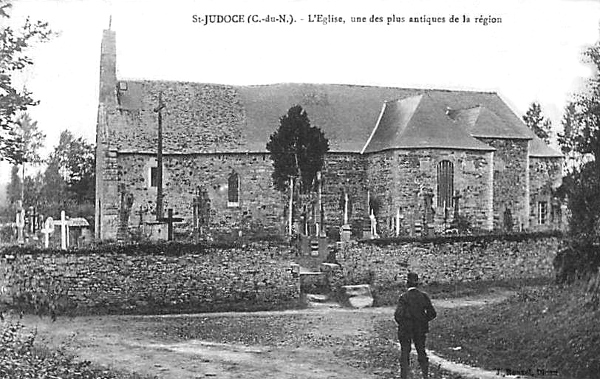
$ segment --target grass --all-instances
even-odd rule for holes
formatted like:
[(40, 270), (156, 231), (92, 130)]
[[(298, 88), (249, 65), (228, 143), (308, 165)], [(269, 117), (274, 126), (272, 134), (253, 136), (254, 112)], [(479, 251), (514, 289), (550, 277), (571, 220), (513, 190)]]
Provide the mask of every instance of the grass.
[(430, 348), (448, 359), (492, 370), (500, 369), (535, 373), (539, 370), (553, 371), (558, 372), (560, 378), (595, 379), (600, 371), (600, 310), (597, 304), (590, 302), (590, 296), (585, 291), (582, 284), (562, 288), (552, 285), (521, 290), (518, 295), (503, 303), (483, 307), (463, 308), (441, 310), (428, 338)]
[[(533, 278), (531, 279), (501, 280), (491, 281), (474, 281), (448, 284), (434, 283), (422, 286), (421, 289), (430, 295), (431, 298), (441, 299), (456, 298), (489, 294), (494, 289), (519, 290), (524, 287), (549, 285), (553, 280), (550, 278)], [(396, 285), (389, 287), (379, 287), (374, 290), (374, 300), (375, 306), (395, 306), (399, 295), (406, 290), (405, 285)]]

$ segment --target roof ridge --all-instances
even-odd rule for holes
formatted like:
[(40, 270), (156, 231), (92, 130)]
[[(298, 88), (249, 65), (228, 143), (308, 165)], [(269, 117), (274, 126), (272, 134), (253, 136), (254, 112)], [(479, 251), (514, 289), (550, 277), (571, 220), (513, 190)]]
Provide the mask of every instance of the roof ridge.
[(392, 86), (384, 85), (359, 84), (343, 83), (319, 83), (297, 82), (283, 82), (273, 83), (251, 84), (234, 84), (194, 81), (185, 80), (163, 79), (131, 78), (117, 78), (117, 81), (136, 82), (172, 83), (182, 83), (206, 85), (224, 86), (238, 88), (251, 88), (275, 86), (290, 85), (296, 85), (301, 86), (305, 85), (322, 86), (334, 86), (360, 88), (398, 89), (410, 91), (421, 91), (425, 93), (434, 92), (459, 93), (472, 93), (496, 95), (499, 94), (495, 91), (469, 90), (459, 89), (433, 88)]

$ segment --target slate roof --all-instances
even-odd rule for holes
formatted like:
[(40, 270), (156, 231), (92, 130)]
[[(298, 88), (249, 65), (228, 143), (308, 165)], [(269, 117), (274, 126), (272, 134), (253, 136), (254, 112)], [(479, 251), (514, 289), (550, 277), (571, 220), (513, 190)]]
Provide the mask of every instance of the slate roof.
[(531, 139), (533, 134), (525, 127), (508, 122), (486, 107), (481, 106), (477, 106), (472, 108), (466, 109), (453, 110), (449, 111), (448, 115), (457, 122), (473, 136), (482, 138), (527, 139)]
[[(463, 134), (445, 132), (456, 129), (445, 114), (446, 109), (467, 109), (481, 106), (489, 110), (509, 126), (507, 130), (513, 133), (526, 127), (522, 122), (496, 93), (463, 91), (433, 90), (330, 84), (280, 84), (249, 86), (233, 86), (201, 83), (129, 80), (120, 82), (118, 93), (119, 115), (118, 128), (113, 128), (113, 146), (122, 152), (138, 152), (155, 153), (157, 116), (153, 110), (156, 106), (159, 92), (163, 92), (163, 98), (166, 104), (163, 128), (164, 142), (164, 153), (265, 152), (268, 138), (278, 127), (280, 118), (292, 105), (301, 105), (306, 111), (312, 125), (321, 128), (330, 142), (330, 151), (361, 153), (379, 120), (383, 105), (396, 101), (423, 96), (404, 133), (415, 143), (419, 140), (418, 131), (420, 121), (430, 125), (428, 135), (423, 136), (425, 142), (440, 147), (484, 148)], [(446, 133), (444, 138), (431, 134), (433, 130)], [(369, 152), (385, 146), (375, 146), (378, 136)], [(414, 100), (407, 100), (399, 106), (406, 107)], [(436, 121), (445, 126), (432, 126)], [(449, 141), (444, 143), (442, 139), (448, 137)], [(434, 113), (427, 115), (434, 108)]]
[(530, 142), (530, 146), (529, 153), (530, 157), (543, 158), (564, 158), (563, 154), (547, 145), (542, 139), (538, 137), (534, 134), (532, 141)]
[(399, 100), (386, 102), (380, 118), (372, 135), (364, 150), (367, 153), (390, 149), (403, 148), (444, 148), (468, 150), (474, 150), (493, 151), (494, 149), (472, 137), (466, 130), (462, 128), (447, 115), (443, 109), (428, 93)]

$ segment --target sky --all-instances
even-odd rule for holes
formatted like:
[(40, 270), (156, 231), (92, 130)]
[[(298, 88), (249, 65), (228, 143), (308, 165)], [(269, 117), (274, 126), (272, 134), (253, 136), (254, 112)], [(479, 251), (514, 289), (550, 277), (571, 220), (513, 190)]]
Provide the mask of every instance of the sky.
[[(117, 77), (123, 79), (155, 79), (243, 85), (289, 82), (332, 83), (421, 88), (460, 89), (497, 92), (520, 117), (533, 101), (537, 101), (558, 131), (564, 107), (573, 94), (579, 92), (593, 72), (590, 66), (582, 62), (582, 51), (599, 40), (600, 2), (581, 0), (459, 0), (371, 0), (367, 1), (309, 0), (246, 1), (212, 0), (181, 1), (85, 0), (15, 0), (8, 23), (19, 25), (27, 17), (48, 22), (55, 35), (49, 42), (34, 45), (27, 53), (36, 62), (17, 78), (41, 103), (28, 111), (47, 137), (43, 154), (49, 153), (58, 142), (60, 131), (67, 129), (94, 142), (98, 97), (99, 59), (102, 30), (111, 27), (117, 38)], [(194, 21), (194, 15), (201, 19), (208, 15), (239, 15), (245, 22), (209, 24)], [(268, 16), (294, 17), (294, 23), (250, 22)], [(5, 166), (0, 173), (7, 180), (8, 171)], [(333, 22), (318, 22), (318, 15)], [(412, 17), (424, 22), (410, 22)], [(471, 22), (463, 22), (465, 15)]]

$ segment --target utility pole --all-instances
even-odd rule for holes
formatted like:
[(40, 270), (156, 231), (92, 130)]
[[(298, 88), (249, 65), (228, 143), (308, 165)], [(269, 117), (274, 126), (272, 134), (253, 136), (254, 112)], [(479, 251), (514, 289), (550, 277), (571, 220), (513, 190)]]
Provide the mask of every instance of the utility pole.
[(165, 106), (162, 100), (162, 90), (159, 94), (158, 106), (153, 111), (158, 113), (158, 135), (157, 158), (157, 173), (156, 177), (157, 185), (156, 216), (157, 221), (161, 221), (163, 217), (163, 185), (162, 181), (163, 173), (163, 167), (162, 144), (163, 140), (162, 135), (162, 110)]

